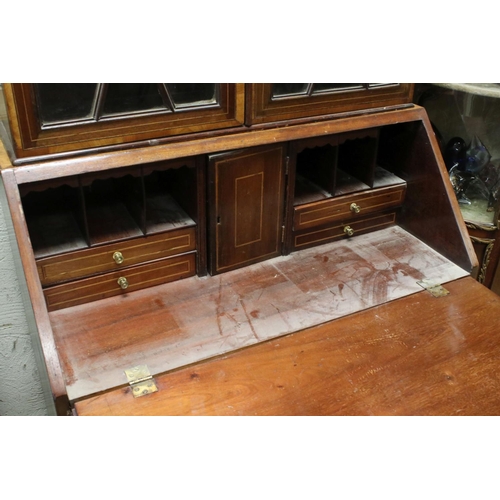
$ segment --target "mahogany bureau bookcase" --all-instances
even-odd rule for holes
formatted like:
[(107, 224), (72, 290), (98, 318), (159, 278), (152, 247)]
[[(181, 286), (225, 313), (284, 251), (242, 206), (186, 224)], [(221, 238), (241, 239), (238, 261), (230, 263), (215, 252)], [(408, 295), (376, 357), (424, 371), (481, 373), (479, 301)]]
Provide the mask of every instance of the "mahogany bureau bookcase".
[[(412, 104), (412, 84), (3, 84), (6, 116), (3, 121), (0, 165), (54, 400), (59, 414), (264, 414), (453, 413), (473, 387), (466, 384), (441, 409), (434, 399), (442, 385), (429, 389), (422, 360), (441, 356), (433, 339), (444, 340), (450, 331), (470, 327), (472, 303), (476, 328), (485, 308), (500, 313), (499, 300), (469, 276), (478, 265), (424, 108)], [(399, 372), (413, 373), (416, 394), (429, 394), (407, 405), (375, 405), (367, 400), (385, 397), (381, 384), (365, 392), (380, 367), (374, 368), (375, 360), (386, 368), (396, 364)], [(472, 414), (498, 411), (497, 351), (489, 351), (490, 362), (482, 380), (490, 380), (478, 403), (466, 408)], [(344, 366), (352, 351), (370, 376), (355, 402), (338, 383), (356, 363)], [(467, 339), (455, 361), (463, 373), (479, 372), (468, 360), (494, 335), (491, 324), (475, 339)], [(286, 360), (309, 348), (307, 389), (275, 353), (281, 344)], [(412, 343), (419, 346), (412, 366), (406, 352), (387, 357), (392, 348)], [(292, 399), (278, 399), (274, 391), (298, 386)], [(376, 339), (395, 328), (384, 349), (386, 360)], [(334, 338), (335, 348), (323, 344)], [(248, 388), (258, 380), (258, 391)]]

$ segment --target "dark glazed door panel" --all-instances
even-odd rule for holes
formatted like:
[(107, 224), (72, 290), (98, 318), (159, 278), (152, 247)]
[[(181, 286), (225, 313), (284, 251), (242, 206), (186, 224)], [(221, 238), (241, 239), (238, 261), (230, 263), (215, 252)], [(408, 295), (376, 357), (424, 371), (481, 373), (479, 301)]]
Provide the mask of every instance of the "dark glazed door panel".
[(253, 148), (210, 157), (210, 201), (211, 209), (210, 226), (211, 234), (210, 241), (211, 247), (210, 258), (211, 274), (216, 274), (280, 255), (281, 251), (281, 230), (283, 217), (284, 195), (284, 146), (275, 146), (263, 148)]

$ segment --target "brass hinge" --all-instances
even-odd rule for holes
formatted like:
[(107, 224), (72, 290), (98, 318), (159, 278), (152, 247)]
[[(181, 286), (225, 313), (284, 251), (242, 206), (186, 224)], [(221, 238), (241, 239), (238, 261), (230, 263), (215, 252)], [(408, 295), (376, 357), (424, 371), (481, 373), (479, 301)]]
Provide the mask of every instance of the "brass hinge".
[(289, 156), (287, 156), (285, 162), (285, 175), (288, 175), (289, 173), (289, 160), (290, 160)]
[(286, 226), (282, 225), (281, 232), (281, 242), (284, 243), (285, 237), (285, 227)]
[(154, 380), (148, 369), (147, 365), (139, 365), (126, 370), (125, 372), (134, 397), (139, 397), (159, 391)]
[(417, 281), (417, 284), (428, 291), (435, 297), (440, 297), (448, 295), (450, 292), (443, 287), (438, 283), (433, 282), (427, 279), (424, 279), (420, 281)]

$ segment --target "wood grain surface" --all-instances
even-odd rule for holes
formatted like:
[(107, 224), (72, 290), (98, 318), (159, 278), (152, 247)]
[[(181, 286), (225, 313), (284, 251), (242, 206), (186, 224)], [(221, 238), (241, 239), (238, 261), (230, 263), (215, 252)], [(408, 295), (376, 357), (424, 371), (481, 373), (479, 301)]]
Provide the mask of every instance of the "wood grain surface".
[(311, 137), (342, 133), (360, 129), (381, 126), (396, 122), (403, 123), (426, 118), (425, 110), (415, 105), (410, 108), (401, 110), (390, 110), (380, 113), (368, 114), (364, 113), (358, 116), (351, 116), (325, 121), (303, 124), (291, 124), (285, 127), (256, 130), (249, 134), (233, 133), (228, 135), (162, 144), (154, 147), (144, 147), (86, 155), (81, 157), (56, 159), (15, 167), (16, 179), (19, 184), (48, 179), (125, 167), (194, 156), (201, 154), (217, 153), (249, 147), (265, 145)]
[(465, 272), (398, 227), (392, 227), (347, 240), (342, 240), (297, 252), (213, 277), (201, 278), (195, 277), (49, 313), (60, 357), (66, 377), (68, 395), (73, 400), (122, 385), (126, 380), (124, 370), (146, 362), (153, 374), (164, 372), (319, 324), (420, 291), (417, 281), (426, 278), (442, 283), (465, 276)]
[(340, 319), (236, 352), (226, 357), (197, 364), (155, 378), (160, 392), (134, 399), (128, 386), (75, 404), (78, 415), (500, 415), (500, 330), (498, 322), (500, 315), (500, 298), (468, 276), (447, 284), (450, 295), (438, 298), (425, 291)]

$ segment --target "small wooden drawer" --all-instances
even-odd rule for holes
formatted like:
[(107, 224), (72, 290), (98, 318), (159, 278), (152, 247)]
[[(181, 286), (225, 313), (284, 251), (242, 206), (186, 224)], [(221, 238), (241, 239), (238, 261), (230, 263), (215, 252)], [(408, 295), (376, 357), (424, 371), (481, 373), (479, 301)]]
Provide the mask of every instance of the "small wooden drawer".
[(190, 227), (154, 235), (78, 251), (41, 259), (36, 262), (42, 286), (69, 281), (135, 265), (150, 261), (188, 252), (196, 249), (196, 234), (195, 227)]
[(354, 220), (350, 222), (342, 222), (318, 230), (308, 231), (293, 235), (293, 249), (297, 250), (325, 243), (342, 238), (346, 238), (391, 226), (396, 223), (396, 212), (387, 212), (389, 213), (379, 214)]
[(106, 298), (165, 283), (174, 281), (195, 275), (196, 265), (195, 260), (196, 252), (172, 257), (89, 278), (50, 287), (44, 290), (47, 306), (49, 311), (65, 308)]
[(346, 221), (379, 211), (400, 206), (402, 204), (406, 190), (406, 184), (401, 184), (393, 186), (386, 187), (349, 195), (331, 198), (321, 201), (295, 207), (294, 212), (294, 231), (300, 231), (306, 229), (325, 225), (339, 220)]

